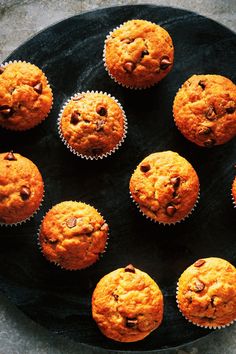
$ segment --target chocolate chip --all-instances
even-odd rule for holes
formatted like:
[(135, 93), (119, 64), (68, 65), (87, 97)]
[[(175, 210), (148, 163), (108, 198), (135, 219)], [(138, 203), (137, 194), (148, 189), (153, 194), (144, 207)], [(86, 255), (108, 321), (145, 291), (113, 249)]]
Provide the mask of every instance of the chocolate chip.
[(236, 107), (228, 107), (227, 109), (226, 107), (226, 112), (229, 114), (231, 114), (235, 112), (236, 108)]
[(172, 185), (173, 185), (174, 189), (177, 189), (179, 187), (180, 183), (180, 177), (172, 177), (174, 178), (170, 178), (172, 179), (170, 180)]
[(166, 214), (171, 217), (176, 213), (177, 209), (176, 210), (175, 206), (171, 205), (168, 205), (166, 208)]
[(205, 82), (201, 80), (200, 80), (198, 84), (200, 86), (202, 86), (200, 87), (204, 90), (206, 86)]
[(7, 155), (5, 155), (4, 160), (15, 161), (17, 160), (14, 154), (13, 155), (13, 151), (9, 151), (11, 152), (7, 153)]
[(201, 127), (198, 132), (198, 133), (200, 136), (204, 136), (209, 135), (212, 131), (210, 127)]
[(77, 222), (77, 218), (73, 217), (71, 217), (66, 220), (66, 224), (68, 228), (74, 228), (76, 226)]
[(71, 115), (70, 123), (74, 125), (76, 125), (79, 121), (79, 117), (80, 113), (76, 112), (73, 112)]
[(148, 172), (151, 168), (150, 164), (146, 162), (144, 163), (140, 166), (140, 170), (145, 173), (146, 172)]
[(100, 120), (96, 122), (96, 131), (98, 131), (102, 130), (105, 123), (105, 121), (104, 120)]
[(211, 105), (205, 114), (206, 118), (211, 121), (212, 121), (217, 119), (216, 111), (214, 107), (214, 106)]
[(200, 292), (205, 288), (205, 284), (199, 280), (196, 280), (195, 284), (194, 285), (194, 291), (196, 292)]
[(161, 70), (165, 70), (172, 64), (168, 57), (163, 57), (161, 60), (160, 64), (160, 68)]
[(2, 105), (4, 106), (0, 106), (0, 114), (1, 114), (5, 117), (3, 118), (8, 118), (12, 116), (14, 112), (14, 111), (11, 107), (7, 105)]
[(34, 86), (33, 89), (39, 94), (43, 93), (42, 92), (42, 83), (40, 82)]
[(205, 147), (209, 147), (209, 148), (214, 146), (216, 142), (214, 139), (209, 139), (204, 142)]
[(30, 188), (26, 186), (22, 186), (20, 191), (20, 195), (22, 199), (22, 200), (26, 201), (25, 200), (29, 199), (31, 193)]
[(5, 68), (4, 67), (0, 67), (0, 76), (5, 70)]
[(135, 64), (133, 62), (129, 61), (125, 63), (124, 66), (125, 71), (131, 73), (135, 68)]
[(149, 54), (148, 50), (144, 50), (143, 52), (142, 50), (141, 57), (142, 58), (147, 55), (149, 55)]
[(129, 328), (136, 328), (137, 326), (137, 322), (138, 324), (137, 318), (126, 318), (126, 327)]
[(200, 267), (207, 262), (203, 259), (200, 259), (198, 260), (194, 263), (195, 268), (196, 267)]
[(131, 264), (129, 264), (129, 265), (125, 267), (125, 272), (128, 272), (135, 273), (135, 269), (133, 265)]
[(107, 110), (103, 105), (99, 104), (98, 104), (96, 108), (96, 112), (101, 116), (106, 116), (107, 114)]
[(92, 156), (93, 155), (101, 155), (103, 153), (103, 149), (101, 148), (95, 148), (91, 149)]
[(117, 294), (113, 293), (112, 294), (113, 298), (114, 296), (115, 301), (118, 301), (119, 297)]

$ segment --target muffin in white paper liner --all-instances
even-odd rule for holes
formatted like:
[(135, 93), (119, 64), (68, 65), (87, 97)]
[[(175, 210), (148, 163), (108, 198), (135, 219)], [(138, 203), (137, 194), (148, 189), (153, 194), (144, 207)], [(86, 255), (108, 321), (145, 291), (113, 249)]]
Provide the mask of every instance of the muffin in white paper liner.
[[(111, 79), (112, 79), (117, 83), (123, 87), (130, 89), (139, 90), (147, 89), (154, 86), (160, 82), (167, 74), (168, 76), (169, 71), (167, 72), (168, 73), (158, 80), (149, 84), (142, 86), (137, 86), (127, 85), (118, 80), (114, 75), (112, 75), (106, 62), (106, 45), (108, 41), (114, 32), (119, 29), (128, 22), (133, 20), (128, 20), (130, 21), (126, 21), (121, 24), (113, 29), (114, 30), (110, 31), (106, 37), (103, 49), (103, 59), (104, 67)], [(151, 21), (147, 21), (147, 20), (145, 21), (156, 26), (163, 28), (157, 24)], [(165, 30), (168, 34), (169, 36), (169, 33)]]
[[(124, 141), (126, 137), (128, 128), (128, 124), (127, 120), (126, 115), (122, 106), (118, 100), (116, 98), (105, 92), (99, 91), (91, 91), (87, 90), (85, 93), (84, 91), (76, 93), (67, 100), (63, 105), (60, 111), (59, 116), (57, 122), (59, 135), (62, 141), (71, 152), (81, 158), (83, 158), (87, 160), (97, 160), (102, 159), (109, 156), (118, 150)], [(81, 97), (86, 94), (91, 94), (101, 94), (110, 97), (118, 105), (122, 112), (123, 118), (123, 134), (120, 140), (112, 149), (107, 152), (101, 154), (95, 155), (86, 155), (81, 153), (73, 148), (66, 139), (63, 135), (61, 128), (61, 121), (64, 110), (71, 100), (81, 96)]]
[[(42, 123), (49, 115), (52, 109), (53, 105), (54, 98), (53, 97), (53, 92), (49, 83), (46, 75), (43, 71), (42, 69), (41, 69), (36, 65), (26, 61), (18, 60), (13, 60), (15, 61), (4, 62), (4, 63), (0, 65), (0, 71), (2, 67), (3, 69), (9, 65), (9, 64), (18, 63), (24, 63), (32, 65), (41, 70), (43, 73), (47, 83), (47, 85), (51, 93), (52, 97), (52, 101), (51, 106), (48, 112), (41, 120), (31, 127), (23, 129), (19, 129), (6, 126), (2, 126), (0, 123), (0, 125), (2, 128), (16, 132), (21, 132), (26, 131), (32, 129)], [(0, 73), (1, 75), (1, 71)]]
[[(46, 261), (47, 261), (52, 264), (53, 264), (63, 270), (70, 271), (79, 271), (95, 266), (98, 261), (103, 257), (107, 250), (110, 232), (109, 234), (109, 226), (108, 226), (108, 230), (106, 236), (106, 241), (104, 249), (100, 252), (99, 253), (98, 257), (93, 263), (82, 268), (77, 268), (79, 269), (73, 268), (66, 268), (64, 267), (58, 262), (51, 260), (44, 254), (40, 240), (40, 238), (41, 228), (44, 220), (49, 211), (55, 206), (58, 204), (56, 204), (51, 208), (49, 209), (42, 219), (40, 225), (38, 229), (37, 236), (37, 243), (40, 251)], [(83, 203), (91, 207), (100, 215), (104, 222), (104, 224), (108, 225), (101, 213), (94, 207), (87, 203)]]

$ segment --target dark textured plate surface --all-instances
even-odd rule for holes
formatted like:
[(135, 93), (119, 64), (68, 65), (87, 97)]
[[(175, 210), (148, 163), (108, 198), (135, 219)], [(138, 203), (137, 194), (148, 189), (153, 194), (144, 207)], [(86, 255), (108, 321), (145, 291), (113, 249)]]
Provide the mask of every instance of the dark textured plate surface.
[[(55, 332), (63, 334), (83, 343), (104, 348), (127, 350), (147, 350), (167, 348), (183, 344), (206, 335), (209, 331), (191, 325), (179, 314), (175, 301), (176, 281), (183, 270), (200, 257), (219, 256), (236, 264), (235, 211), (232, 206), (230, 192), (233, 177), (236, 152), (236, 141), (208, 150), (197, 147), (184, 139), (175, 127), (172, 116), (172, 102), (178, 87), (193, 73), (211, 73), (222, 74), (236, 81), (235, 59), (236, 55), (236, 35), (215, 22), (193, 13), (177, 9), (147, 5), (116, 7), (98, 10), (73, 17), (52, 26), (41, 32), (14, 51), (6, 60), (22, 59), (34, 63), (43, 69), (47, 75), (54, 93), (54, 106), (49, 118), (39, 126), (27, 132), (17, 133), (0, 130), (1, 152), (12, 149), (33, 160), (41, 170), (46, 186), (45, 200), (40, 212), (30, 222), (18, 227), (1, 228), (0, 269), (0, 288), (19, 308), (37, 322)], [(151, 275), (160, 286), (165, 296), (165, 311), (163, 325), (143, 341), (131, 344), (116, 343), (105, 338), (99, 331), (92, 319), (90, 301), (92, 292), (99, 279), (106, 273), (131, 263)], [(130, 175), (140, 160), (150, 153), (168, 149), (177, 151), (191, 162), (199, 174), (201, 185), (201, 200), (194, 213), (184, 223), (173, 226), (159, 226), (145, 219), (130, 200), (128, 188)], [(147, 19), (163, 26), (172, 36), (175, 47), (175, 64), (173, 70), (159, 85), (144, 91), (133, 91), (120, 87), (109, 78), (103, 66), (102, 53), (104, 40), (109, 31), (124, 21), (135, 18)], [(61, 270), (45, 261), (37, 246), (37, 231), (42, 217), (51, 206), (63, 200), (79, 200), (90, 203), (100, 210), (109, 223), (111, 231), (109, 246), (105, 255), (96, 265), (84, 271), (70, 272)], [(128, 136), (120, 150), (110, 157), (101, 161), (85, 161), (75, 156), (59, 141), (56, 124), (57, 115), (65, 100), (78, 90), (104, 90), (118, 98), (126, 111), (129, 124)]]

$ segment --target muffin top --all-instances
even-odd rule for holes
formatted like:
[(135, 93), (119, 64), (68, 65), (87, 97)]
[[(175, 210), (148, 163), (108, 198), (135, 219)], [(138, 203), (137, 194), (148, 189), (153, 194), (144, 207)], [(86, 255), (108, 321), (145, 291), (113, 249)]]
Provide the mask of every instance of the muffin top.
[(36, 66), (32, 64), (24, 62), (15, 62), (8, 64), (4, 67), (0, 67), (0, 124), (2, 127), (14, 130), (26, 130), (31, 128), (40, 123), (48, 114), (52, 105), (52, 92), (47, 82), (47, 80), (43, 72)]
[(32, 215), (39, 207), (43, 197), (44, 189), (42, 177), (38, 169), (34, 163), (28, 159), (16, 153), (10, 152), (8, 153), (0, 153), (0, 223), (9, 224), (17, 223), (26, 219)]
[(85, 268), (91, 265), (98, 260), (100, 254), (104, 252), (105, 247), (108, 234), (108, 226), (102, 217), (94, 207), (81, 202), (69, 201), (65, 201), (54, 206), (49, 211), (44, 218), (40, 228), (39, 239), (42, 252), (48, 260), (55, 263), (63, 268), (70, 270), (75, 270)]
[(195, 204), (199, 193), (199, 182), (197, 174), (194, 169), (188, 161), (175, 152), (169, 151), (164, 151), (151, 154), (144, 159), (138, 166), (134, 172), (130, 180), (130, 191), (134, 200), (139, 206), (142, 212), (147, 216), (156, 221), (163, 223), (174, 223), (184, 218), (191, 211)]
[(76, 152), (84, 156), (88, 156), (92, 157), (101, 156), (110, 152), (116, 148), (123, 139), (125, 131), (125, 115), (121, 107), (114, 98), (109, 95), (99, 92), (87, 92), (74, 96), (65, 107), (61, 116), (60, 125), (61, 134), (66, 141), (74, 150)]
[(231, 139), (236, 135), (236, 86), (232, 81), (225, 77), (218, 75), (192, 75), (182, 86), (176, 95), (173, 107), (174, 118), (177, 126), (184, 136), (191, 141), (201, 146), (210, 147), (225, 143)]
[(233, 182), (232, 189), (232, 194), (234, 201), (235, 204), (236, 202), (236, 177), (235, 177)]
[(184, 271), (179, 280), (177, 298), (179, 308), (185, 317), (194, 323), (201, 326), (214, 327), (226, 325), (236, 319), (236, 270), (234, 266), (227, 261), (223, 259), (211, 257), (211, 258), (200, 259)]
[(156, 83), (166, 76), (173, 66), (174, 54), (174, 50), (172, 40), (168, 32), (163, 28), (155, 24), (145, 20), (131, 20), (126, 22), (118, 28), (113, 31), (107, 38), (105, 42), (105, 49), (104, 54), (105, 64), (112, 77), (119, 83), (125, 86), (136, 88), (143, 88), (148, 87)]
[(142, 339), (159, 326), (162, 320), (163, 314), (163, 296), (158, 286), (149, 275), (130, 265), (126, 267), (118, 269), (106, 275), (100, 280), (95, 289), (92, 298), (92, 314), (100, 329), (106, 336), (114, 340), (124, 342), (134, 342)]

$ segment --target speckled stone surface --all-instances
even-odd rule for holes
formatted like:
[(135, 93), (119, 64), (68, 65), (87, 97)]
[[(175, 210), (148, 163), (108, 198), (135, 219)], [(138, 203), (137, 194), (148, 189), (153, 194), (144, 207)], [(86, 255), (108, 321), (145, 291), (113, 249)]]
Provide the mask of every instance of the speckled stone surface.
[[(6, 1), (0, 0), (0, 24), (1, 28), (0, 45), (0, 60), (2, 60), (14, 49), (30, 36), (42, 29), (62, 19), (87, 10), (105, 6), (122, 4), (153, 3), (157, 5), (171, 6), (175, 6), (198, 12), (219, 22), (236, 31), (236, 2), (232, 0), (228, 1), (218, 0), (213, 2), (200, 0), (190, 1), (177, 0), (155, 1), (77, 1), (55, 1), (57, 0), (48, 1), (44, 0), (34, 1), (25, 0), (19, 1), (10, 0)], [(0, 354), (21, 353), (89, 353), (114, 353), (114, 351), (103, 351), (100, 349), (91, 349), (80, 345), (60, 336), (53, 335), (30, 320), (17, 309), (4, 297), (0, 295)], [(177, 350), (165, 351), (162, 353), (189, 354), (231, 354), (236, 353), (236, 325), (224, 330), (216, 332), (194, 343)]]

